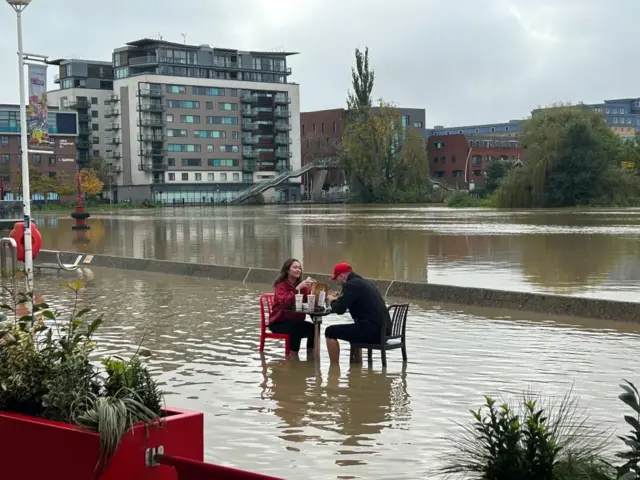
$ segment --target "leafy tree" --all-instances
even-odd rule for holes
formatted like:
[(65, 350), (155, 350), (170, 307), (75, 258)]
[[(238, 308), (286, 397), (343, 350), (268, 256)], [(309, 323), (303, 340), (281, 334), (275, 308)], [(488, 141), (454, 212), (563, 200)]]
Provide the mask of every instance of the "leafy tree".
[(484, 192), (487, 194), (493, 193), (501, 184), (503, 179), (506, 175), (513, 167), (513, 162), (509, 162), (497, 157), (489, 159), (485, 174)]
[(372, 93), (375, 77), (375, 72), (369, 68), (369, 51), (367, 46), (364, 53), (357, 49), (355, 50), (356, 66), (352, 68), (352, 83), (353, 91), (348, 93), (347, 106), (350, 111), (356, 111), (362, 109), (366, 109), (372, 107)]
[(424, 201), (431, 191), (427, 158), (423, 137), (412, 129), (403, 127), (397, 108), (380, 100), (380, 105), (372, 109), (365, 115), (351, 118), (346, 127), (339, 153), (356, 200), (366, 203), (377, 202), (410, 201)]
[(89, 196), (97, 196), (102, 192), (104, 185), (103, 181), (99, 177), (96, 171), (89, 168), (84, 168), (86, 169), (81, 169), (79, 173), (81, 182), (81, 186), (82, 192)]
[(584, 107), (570, 107), (562, 106), (538, 112), (524, 123), (521, 141), (527, 152), (525, 167), (512, 170), (505, 178), (497, 194), (498, 206), (511, 208), (530, 207), (562, 207), (589, 204), (596, 201), (614, 203), (625, 202), (638, 194), (638, 179), (625, 174), (619, 165), (623, 142), (609, 128), (600, 114)]

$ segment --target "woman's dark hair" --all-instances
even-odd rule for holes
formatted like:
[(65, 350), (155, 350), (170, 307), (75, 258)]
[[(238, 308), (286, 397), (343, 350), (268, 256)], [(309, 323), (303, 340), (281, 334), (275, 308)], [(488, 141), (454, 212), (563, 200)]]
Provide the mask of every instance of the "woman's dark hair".
[[(294, 262), (297, 262), (301, 264), (298, 259), (293, 258), (289, 258), (291, 259), (286, 260), (282, 266), (280, 271), (274, 283), (274, 286), (278, 285), (278, 284), (288, 280), (289, 276), (289, 271)], [(295, 286), (301, 283), (302, 274), (296, 281)]]

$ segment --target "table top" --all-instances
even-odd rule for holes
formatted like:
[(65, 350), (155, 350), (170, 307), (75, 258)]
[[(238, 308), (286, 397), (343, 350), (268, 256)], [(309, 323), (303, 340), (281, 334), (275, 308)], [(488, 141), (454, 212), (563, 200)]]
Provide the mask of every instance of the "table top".
[(293, 309), (289, 310), (291, 312), (308, 314), (309, 316), (316, 317), (321, 317), (330, 315), (333, 311), (329, 308), (325, 308), (325, 309), (310, 310), (306, 309), (300, 310)]

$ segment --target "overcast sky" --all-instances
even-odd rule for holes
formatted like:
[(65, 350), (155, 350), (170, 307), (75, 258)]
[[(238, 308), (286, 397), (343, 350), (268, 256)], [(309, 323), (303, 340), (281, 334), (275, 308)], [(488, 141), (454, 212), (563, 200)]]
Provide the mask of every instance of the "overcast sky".
[[(427, 109), (427, 125), (443, 124), (449, 126), (505, 121), (526, 116), (534, 107), (558, 101), (592, 102), (621, 97), (640, 97), (640, 64), (636, 50), (640, 0), (217, 0), (34, 0), (24, 13), (24, 51), (51, 56), (110, 60), (113, 48), (132, 40), (160, 33), (165, 40), (180, 42), (185, 32), (187, 42), (243, 49), (284, 49), (302, 53), (289, 61), (294, 73), (290, 80), (301, 84), (302, 111), (342, 107), (345, 102), (356, 47), (369, 47), (371, 61), (377, 76), (373, 95), (403, 106)], [(3, 1), (0, 7), (0, 57), (4, 66), (0, 80), (0, 103), (18, 103), (15, 16)], [(56, 72), (50, 67), (50, 80)]]

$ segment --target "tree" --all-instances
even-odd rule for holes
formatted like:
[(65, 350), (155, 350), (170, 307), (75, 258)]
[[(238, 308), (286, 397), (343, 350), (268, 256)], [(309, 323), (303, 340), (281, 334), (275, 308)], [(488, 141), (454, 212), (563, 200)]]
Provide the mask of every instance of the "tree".
[[(62, 172), (58, 174), (50, 175), (45, 175), (34, 167), (30, 165), (29, 170), (29, 183), (31, 195), (42, 195), (46, 205), (50, 199), (51, 194), (55, 194), (59, 196), (65, 196), (72, 195), (75, 191), (73, 184), (69, 177), (66, 173)], [(22, 172), (21, 167), (18, 167), (15, 172), (17, 181), (16, 183), (18, 192), (22, 192), (22, 182), (21, 184)]]
[(485, 173), (485, 177), (484, 190), (486, 194), (492, 194), (501, 184), (503, 179), (506, 175), (513, 167), (513, 162), (506, 161), (498, 157), (489, 160)]
[(520, 141), (528, 151), (524, 168), (512, 170), (505, 178), (497, 194), (497, 204), (502, 207), (516, 208), (525, 207), (560, 207), (591, 204), (596, 201), (600, 203), (625, 202), (638, 194), (638, 179), (625, 174), (619, 165), (623, 142), (607, 126), (601, 114), (584, 107), (561, 106), (538, 112), (524, 123)]
[(353, 91), (348, 92), (347, 105), (348, 109), (353, 111), (370, 108), (372, 104), (372, 93), (375, 77), (375, 72), (369, 68), (368, 46), (363, 54), (359, 49), (355, 49), (356, 66), (352, 68), (352, 81)]
[(102, 192), (104, 185), (103, 181), (99, 177), (96, 171), (89, 168), (84, 168), (86, 169), (81, 169), (79, 173), (81, 182), (81, 188), (82, 192), (89, 196), (97, 196)]
[(364, 203), (404, 201), (425, 201), (432, 187), (429, 181), (428, 162), (423, 137), (412, 129), (403, 127), (397, 108), (380, 100), (380, 105), (372, 109), (365, 115), (352, 118), (346, 127), (339, 153), (346, 175), (356, 199)]

